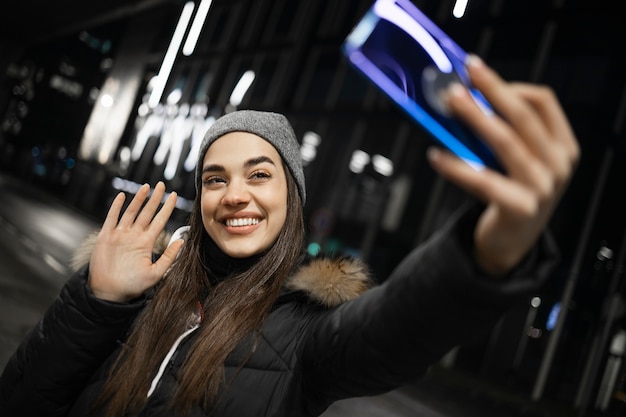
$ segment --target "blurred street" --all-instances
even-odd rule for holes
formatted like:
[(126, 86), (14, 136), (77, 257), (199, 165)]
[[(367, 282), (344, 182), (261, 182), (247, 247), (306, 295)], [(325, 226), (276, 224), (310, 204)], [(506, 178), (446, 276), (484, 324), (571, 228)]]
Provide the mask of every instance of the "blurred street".
[(0, 176), (0, 191), (2, 198), (0, 209), (0, 307), (0, 366), (4, 366), (9, 357), (27, 331), (33, 326), (59, 291), (68, 275), (68, 262), (75, 247), (94, 227), (92, 222), (37, 190), (7, 177)]
[[(10, 177), (0, 176), (0, 191), (3, 203), (0, 207), (0, 302), (0, 367), (4, 366), (22, 338), (36, 322), (56, 295), (70, 273), (68, 267), (72, 252), (83, 238), (98, 227), (98, 221), (87, 216), (35, 188)], [(323, 417), (375, 417), (379, 416), (462, 417), (518, 416), (537, 417), (556, 417), (573, 415), (554, 409), (548, 409), (545, 404), (533, 404), (465, 376), (438, 368), (423, 380), (411, 385), (378, 397), (351, 399), (338, 402), (327, 410)]]

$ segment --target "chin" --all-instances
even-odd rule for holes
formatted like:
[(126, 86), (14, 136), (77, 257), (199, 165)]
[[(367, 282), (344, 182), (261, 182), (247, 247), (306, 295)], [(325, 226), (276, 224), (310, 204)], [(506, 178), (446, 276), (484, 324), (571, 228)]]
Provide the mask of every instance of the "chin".
[(234, 258), (238, 258), (242, 259), (254, 256), (263, 252), (267, 248), (229, 248), (225, 247), (227, 248), (222, 248), (223, 252), (229, 256)]

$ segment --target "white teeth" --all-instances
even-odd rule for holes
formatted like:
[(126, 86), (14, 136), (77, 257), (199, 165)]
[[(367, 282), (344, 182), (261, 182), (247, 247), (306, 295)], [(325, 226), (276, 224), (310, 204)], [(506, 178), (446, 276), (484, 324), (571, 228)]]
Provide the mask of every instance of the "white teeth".
[(236, 219), (227, 219), (225, 223), (227, 224), (225, 225), (231, 227), (235, 227), (246, 226), (255, 225), (259, 223), (259, 219), (253, 218), (240, 218)]

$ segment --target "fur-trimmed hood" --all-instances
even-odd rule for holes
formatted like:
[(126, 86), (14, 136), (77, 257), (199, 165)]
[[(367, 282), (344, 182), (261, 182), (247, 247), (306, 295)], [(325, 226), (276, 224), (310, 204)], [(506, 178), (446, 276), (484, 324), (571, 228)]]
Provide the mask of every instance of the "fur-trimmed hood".
[(296, 271), (287, 281), (285, 285), (286, 289), (302, 291), (315, 301), (328, 307), (335, 306), (358, 297), (373, 285), (367, 265), (359, 259), (345, 256), (326, 255), (308, 259), (299, 265)]
[[(306, 292), (309, 298), (327, 307), (332, 307), (353, 299), (359, 296), (373, 285), (367, 265), (361, 259), (340, 255), (325, 255), (317, 257), (308, 257), (301, 263), (284, 285), (287, 290)], [(89, 262), (98, 234), (98, 230), (88, 236), (75, 251), (71, 260), (71, 268), (75, 271)], [(179, 237), (181, 233), (178, 231), (173, 234), (165, 230), (157, 239), (153, 250), (154, 254), (161, 254), (172, 240)]]

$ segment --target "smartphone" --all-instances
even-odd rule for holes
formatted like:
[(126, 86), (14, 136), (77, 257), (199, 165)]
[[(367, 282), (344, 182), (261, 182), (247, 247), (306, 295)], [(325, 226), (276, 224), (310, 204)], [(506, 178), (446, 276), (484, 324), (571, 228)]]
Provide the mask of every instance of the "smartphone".
[(376, 0), (342, 44), (342, 50), (351, 64), (370, 80), (408, 115), (415, 122), (422, 127), (439, 143), (477, 170), (487, 167), (504, 172), (494, 153), (484, 141), (451, 115), (440, 98), (440, 92), (452, 82), (458, 82), (465, 86), (473, 99), (487, 115), (495, 114), (493, 108), (481, 93), (472, 86), (464, 64), (468, 54), (409, 0)]

